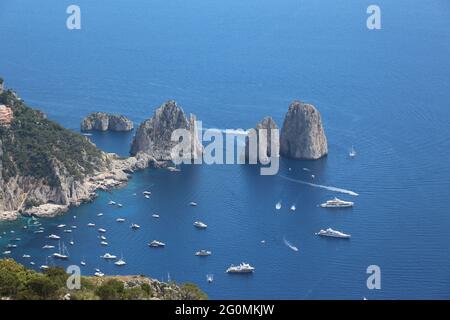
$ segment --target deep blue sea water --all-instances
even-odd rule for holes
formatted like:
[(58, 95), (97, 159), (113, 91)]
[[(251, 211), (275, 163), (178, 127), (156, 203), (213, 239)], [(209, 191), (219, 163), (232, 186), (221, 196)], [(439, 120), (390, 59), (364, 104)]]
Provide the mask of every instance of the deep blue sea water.
[[(196, 282), (212, 298), (363, 299), (389, 299), (450, 298), (450, 196), (450, 80), (450, 2), (442, 0), (376, 1), (382, 11), (382, 31), (369, 31), (366, 27), (366, 9), (373, 1), (359, 0), (230, 0), (226, 1), (176, 0), (57, 1), (3, 0), (0, 4), (0, 74), (29, 104), (46, 112), (50, 118), (75, 131), (84, 115), (97, 110), (125, 114), (137, 123), (151, 116), (155, 108), (168, 99), (176, 99), (186, 112), (194, 112), (206, 127), (229, 128), (250, 128), (265, 116), (271, 114), (280, 126), (290, 101), (296, 99), (315, 104), (321, 112), (329, 142), (329, 157), (313, 162), (282, 160), (279, 176), (260, 176), (257, 168), (242, 166), (185, 166), (180, 173), (146, 170), (135, 174), (126, 187), (99, 195), (95, 201), (73, 209), (64, 216), (42, 221), (47, 231), (39, 235), (21, 229), (27, 220), (0, 224), (2, 250), (11, 238), (22, 237), (12, 256), (27, 265), (24, 253), (31, 254), (37, 266), (45, 262), (46, 252), (40, 248), (50, 241), (44, 237), (53, 232), (62, 235), (66, 243), (73, 238), (75, 245), (69, 247), (70, 263), (77, 263), (84, 257), (88, 264), (82, 271), (91, 275), (97, 267), (109, 274), (145, 274), (158, 279)], [(132, 134), (95, 134), (91, 139), (103, 150), (127, 155)], [(314, 183), (352, 190), (360, 194), (355, 197), (291, 182), (282, 176), (311, 182), (310, 173), (303, 171), (308, 166), (316, 176)], [(80, 5), (82, 12), (82, 30), (70, 31), (65, 28), (66, 7), (74, 2)], [(320, 209), (316, 206), (334, 195), (357, 202), (353, 209), (336, 211)], [(313, 233), (327, 226), (353, 234), (350, 241), (317, 238)], [(224, 273), (225, 268), (243, 260), (257, 267), (251, 276), (231, 276)], [(381, 267), (382, 290), (368, 290), (366, 268), (374, 264)], [(128, 264), (121, 269), (98, 258), (105, 252), (123, 255)], [(107, 229), (109, 248), (100, 247), (97, 230), (85, 227), (89, 221)], [(167, 245), (163, 250), (152, 250), (145, 245), (152, 239), (162, 239)], [(72, 234), (64, 234), (55, 226), (61, 223), (79, 226)], [(202, 248), (213, 250), (212, 257), (196, 258), (193, 253)], [(208, 230), (198, 231), (191, 224), (197, 219), (208, 223)], [(283, 242), (283, 236), (298, 247), (300, 252), (291, 251)], [(355, 145), (358, 155), (353, 161), (347, 157), (350, 146)], [(125, 206), (120, 209), (106, 204), (111, 199)], [(206, 273), (214, 273), (215, 279), (211, 285), (206, 282)], [(144, 190), (152, 190), (151, 200), (141, 197)], [(141, 230), (131, 231), (130, 223), (140, 223)], [(122, 225), (114, 221), (118, 217), (125, 217), (128, 221)], [(279, 199), (284, 204), (280, 212), (274, 209)], [(150, 216), (155, 211), (162, 216), (158, 221)], [(198, 201), (198, 207), (189, 207), (188, 202)], [(295, 203), (298, 209), (293, 213), (288, 208)]]

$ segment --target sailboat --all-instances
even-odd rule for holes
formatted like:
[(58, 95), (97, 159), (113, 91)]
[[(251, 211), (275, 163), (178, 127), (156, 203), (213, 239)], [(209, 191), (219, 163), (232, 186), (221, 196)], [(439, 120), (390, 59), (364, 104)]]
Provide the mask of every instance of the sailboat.
[(296, 210), (296, 206), (294, 205), (292, 205), (290, 209), (291, 211), (295, 211)]
[(277, 202), (275, 206), (276, 210), (280, 210), (282, 205), (281, 206), (281, 201)]
[(352, 159), (353, 158), (356, 156), (356, 151), (352, 145), (351, 151), (350, 149), (349, 155)]
[(121, 258), (113, 264), (117, 265), (115, 266), (122, 266), (126, 265), (126, 263), (124, 259), (123, 260), (123, 255), (121, 255)]
[(59, 252), (53, 254), (52, 256), (57, 259), (61, 259), (65, 260), (69, 258), (69, 254), (66, 247), (65, 246), (63, 242), (61, 246), (61, 242), (59, 242), (59, 247), (58, 245), (59, 251)]
[(86, 266), (86, 263), (84, 257), (83, 258), (80, 263), (82, 266)]
[(212, 283), (214, 279), (214, 275), (212, 274), (207, 274), (206, 277), (208, 283)]

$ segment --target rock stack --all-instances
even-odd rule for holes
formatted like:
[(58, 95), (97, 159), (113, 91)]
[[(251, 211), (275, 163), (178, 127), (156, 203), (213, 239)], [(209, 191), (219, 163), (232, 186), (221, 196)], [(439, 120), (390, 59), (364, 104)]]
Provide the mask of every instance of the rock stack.
[(134, 126), (132, 121), (122, 115), (113, 115), (102, 112), (95, 112), (84, 118), (80, 126), (82, 131), (131, 131)]

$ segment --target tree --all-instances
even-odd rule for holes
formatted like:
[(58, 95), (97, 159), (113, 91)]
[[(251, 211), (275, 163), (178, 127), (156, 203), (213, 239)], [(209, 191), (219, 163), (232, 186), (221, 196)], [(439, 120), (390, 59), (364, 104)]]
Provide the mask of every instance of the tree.
[(122, 298), (124, 290), (124, 284), (121, 282), (117, 280), (112, 279), (107, 281), (100, 285), (96, 291), (96, 293), (99, 297), (100, 299), (105, 300), (117, 300)]

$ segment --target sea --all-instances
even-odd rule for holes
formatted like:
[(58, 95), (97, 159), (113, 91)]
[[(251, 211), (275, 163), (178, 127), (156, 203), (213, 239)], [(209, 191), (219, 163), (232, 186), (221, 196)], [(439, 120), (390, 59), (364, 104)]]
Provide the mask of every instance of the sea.
[[(67, 128), (78, 132), (81, 119), (95, 110), (123, 114), (138, 124), (151, 116), (157, 107), (172, 98), (188, 113), (195, 113), (205, 128), (248, 129), (270, 114), (280, 127), (290, 102), (297, 99), (314, 105), (320, 110), (329, 145), (329, 156), (317, 161), (281, 160), (278, 175), (261, 177), (259, 167), (242, 165), (183, 165), (180, 172), (151, 169), (136, 172), (126, 186), (100, 194), (94, 201), (69, 210), (65, 215), (51, 219), (20, 218), (17, 222), (0, 222), (1, 253), (14, 238), (21, 238), (9, 256), (33, 269), (45, 264), (65, 267), (86, 261), (81, 274), (92, 275), (96, 268), (109, 275), (142, 274), (159, 280), (195, 283), (213, 299), (450, 299), (450, 231), (450, 2), (445, 0), (376, 0), (381, 14), (381, 29), (367, 29), (368, 9), (373, 0), (230, 0), (226, 1), (180, 0), (91, 1), (87, 0), (1, 0), (0, 5), (0, 76), (27, 102)], [(133, 133), (95, 133), (89, 137), (100, 149), (128, 156)], [(47, 235), (60, 235), (71, 257), (65, 262), (48, 258), (54, 251), (41, 249), (45, 244), (59, 245)], [(81, 8), (81, 30), (67, 29), (67, 6), (74, 4)], [(355, 202), (354, 208), (330, 210), (317, 205), (335, 197)], [(351, 240), (320, 238), (315, 233), (328, 227), (351, 234)], [(254, 274), (230, 275), (224, 270), (245, 261), (255, 267)], [(122, 257), (128, 263), (121, 268), (99, 257), (107, 252)], [(100, 245), (98, 228), (106, 228), (107, 247)], [(146, 244), (155, 239), (165, 242), (165, 248), (155, 249)], [(200, 257), (193, 255), (200, 249), (212, 250), (212, 256)], [(198, 219), (209, 226), (201, 231), (192, 225)], [(348, 155), (353, 145), (358, 155), (352, 159)], [(65, 234), (60, 223), (75, 230)], [(206, 274), (214, 274), (214, 282), (206, 282)], [(379, 278), (379, 286), (373, 288), (373, 275)], [(123, 207), (108, 205), (109, 200), (121, 203)], [(130, 228), (132, 222), (141, 225), (137, 231)], [(142, 192), (153, 192), (148, 200)], [(199, 203), (196, 207), (188, 206), (191, 201)], [(44, 233), (33, 233), (43, 226)]]

